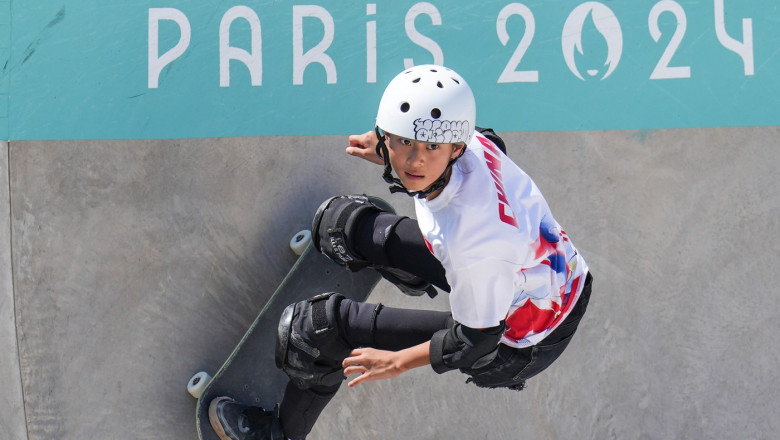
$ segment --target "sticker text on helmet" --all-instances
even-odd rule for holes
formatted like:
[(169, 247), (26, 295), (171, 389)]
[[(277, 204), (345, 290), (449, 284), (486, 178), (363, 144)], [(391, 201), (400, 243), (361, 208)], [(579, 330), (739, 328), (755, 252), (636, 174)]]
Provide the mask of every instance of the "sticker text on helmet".
[(468, 143), (468, 137), (471, 133), (470, 129), (470, 125), (468, 121), (455, 121), (424, 119), (418, 119), (414, 121), (415, 140), (423, 142), (440, 143)]

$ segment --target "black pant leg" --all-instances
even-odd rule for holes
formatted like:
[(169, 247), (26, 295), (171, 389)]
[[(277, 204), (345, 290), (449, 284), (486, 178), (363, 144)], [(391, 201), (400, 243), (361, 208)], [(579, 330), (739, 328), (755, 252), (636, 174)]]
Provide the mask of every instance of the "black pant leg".
[(430, 340), (434, 333), (452, 325), (451, 313), (447, 312), (386, 307), (381, 305), (343, 300), (340, 306), (340, 334), (353, 348), (364, 347), (371, 347), (384, 350), (396, 351), (414, 346)]
[(361, 221), (356, 230), (356, 236), (352, 238), (358, 253), (369, 262), (384, 265), (389, 261), (389, 266), (399, 269), (419, 277), (445, 291), (450, 292), (450, 287), (447, 282), (443, 266), (429, 250), (420, 230), (416, 220), (408, 218), (402, 218), (386, 241), (384, 247), (380, 247), (375, 244), (373, 239), (374, 231), (383, 224), (388, 224), (387, 216), (398, 218), (399, 216), (389, 213), (372, 214)]
[(288, 382), (283, 399), (280, 406), (280, 418), (284, 435), (289, 439), (296, 440), (304, 440), (311, 431), (316, 421), (321, 413), (339, 389), (340, 384), (328, 389), (321, 389), (317, 390), (311, 389), (301, 390), (296, 387), (292, 382)]
[[(367, 347), (396, 351), (414, 346), (430, 340), (435, 332), (452, 325), (451, 314), (447, 312), (392, 308), (375, 304), (354, 302), (350, 300), (343, 300), (340, 306), (339, 333), (352, 348)], [(280, 415), (285, 435), (294, 440), (303, 440), (313, 428), (318, 417), (338, 390), (340, 384), (330, 388), (316, 387), (305, 390), (300, 390), (290, 382), (287, 386), (280, 408)]]

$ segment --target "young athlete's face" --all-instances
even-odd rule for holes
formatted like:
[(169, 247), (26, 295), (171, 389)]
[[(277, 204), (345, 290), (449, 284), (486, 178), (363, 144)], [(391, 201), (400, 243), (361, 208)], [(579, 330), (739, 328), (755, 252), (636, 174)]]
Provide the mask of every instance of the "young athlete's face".
[(410, 191), (419, 191), (424, 190), (433, 184), (445, 171), (450, 160), (457, 157), (464, 146), (460, 144), (434, 144), (415, 141), (386, 133), (389, 159), (391, 165), (403, 185)]

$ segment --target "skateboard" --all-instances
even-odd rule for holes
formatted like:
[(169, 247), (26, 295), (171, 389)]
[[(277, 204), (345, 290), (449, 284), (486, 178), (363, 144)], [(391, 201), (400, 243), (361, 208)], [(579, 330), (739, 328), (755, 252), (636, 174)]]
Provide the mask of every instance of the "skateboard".
[(210, 424), (208, 415), (209, 405), (214, 398), (227, 396), (241, 403), (257, 406), (270, 410), (281, 401), (288, 378), (275, 364), (275, 349), (278, 323), (282, 312), (290, 304), (327, 292), (337, 292), (355, 301), (364, 301), (380, 279), (380, 275), (370, 268), (354, 273), (336, 264), (315, 250), (311, 244), (311, 234), (307, 231), (300, 231), (291, 242), (291, 248), (300, 256), (231, 354), (212, 379), (206, 372), (199, 372), (191, 378), (187, 388), (191, 395), (198, 398), (196, 413), (197, 432), (200, 440), (219, 440)]

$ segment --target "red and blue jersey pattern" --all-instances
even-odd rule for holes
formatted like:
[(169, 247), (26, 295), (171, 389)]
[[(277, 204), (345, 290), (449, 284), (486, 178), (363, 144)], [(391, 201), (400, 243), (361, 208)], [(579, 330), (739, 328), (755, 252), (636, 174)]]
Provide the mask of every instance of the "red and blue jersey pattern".
[[(583, 279), (583, 273), (572, 276), (576, 267), (577, 255), (567, 258), (567, 245), (570, 241), (566, 233), (550, 217), (545, 217), (540, 224), (539, 238), (533, 247), (540, 265), (546, 267), (551, 280), (546, 289), (549, 295), (541, 297), (530, 292), (520, 295), (522, 301), (512, 306), (506, 320), (507, 328), (504, 335), (505, 341), (512, 345), (526, 345), (556, 328), (567, 315), (573, 305), (580, 290), (580, 284)], [(526, 272), (531, 271), (538, 273), (543, 271), (523, 268), (518, 275), (527, 280)], [(569, 264), (570, 260), (575, 263), (573, 268)]]

